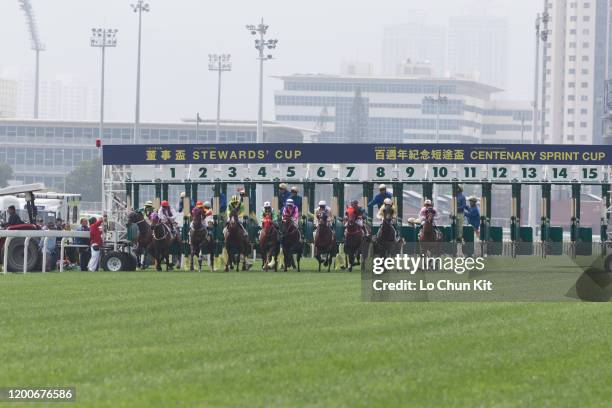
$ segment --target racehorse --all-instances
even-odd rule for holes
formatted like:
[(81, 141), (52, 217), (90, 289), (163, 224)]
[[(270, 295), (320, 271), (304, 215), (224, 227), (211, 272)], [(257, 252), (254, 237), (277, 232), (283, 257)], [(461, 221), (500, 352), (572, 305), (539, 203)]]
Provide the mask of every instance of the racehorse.
[(170, 262), (170, 248), (174, 240), (173, 236), (169, 229), (169, 227), (159, 222), (156, 216), (151, 225), (153, 239), (154, 257), (156, 261), (156, 271), (162, 271), (161, 263), (165, 260), (166, 262), (166, 271), (172, 270), (172, 266)]
[(365, 239), (362, 227), (358, 223), (354, 216), (347, 219), (346, 230), (344, 247), (344, 251), (348, 259), (349, 272), (350, 270), (352, 272), (353, 265), (360, 265), (360, 257), (363, 252), (362, 249), (362, 244), (364, 243)]
[(277, 271), (277, 259), (280, 247), (280, 243), (278, 237), (278, 229), (272, 220), (270, 215), (265, 215), (262, 224), (262, 231), (259, 240), (259, 246), (262, 258), (262, 267), (264, 271), (268, 271), (270, 262), (274, 262), (274, 270)]
[(396, 247), (398, 242), (396, 238), (396, 233), (393, 224), (392, 218), (389, 210), (385, 209), (383, 212), (383, 219), (378, 233), (374, 241), (374, 254), (378, 257), (391, 257), (396, 251)]
[(226, 273), (230, 269), (234, 269), (238, 270), (239, 268), (241, 257), (243, 258), (242, 267), (243, 271), (247, 270), (246, 259), (248, 255), (248, 240), (244, 235), (243, 228), (239, 225), (238, 209), (233, 209), (227, 221), (227, 230), (225, 236), (225, 247), (228, 257), (228, 261), (225, 268)]
[(434, 211), (429, 209), (426, 212), (425, 220), (422, 224), (421, 232), (420, 230), (418, 237), (421, 249), (421, 253), (426, 254), (434, 255), (439, 254), (439, 249), (442, 238), (440, 231), (435, 228), (434, 221)]
[(132, 211), (128, 216), (128, 227), (134, 224), (137, 224), (138, 234), (135, 240), (136, 244), (135, 251), (135, 255), (137, 259), (137, 266), (142, 269), (146, 269), (146, 260), (147, 254), (152, 254), (154, 252), (153, 243), (153, 238), (151, 226), (146, 221), (144, 215), (140, 212)]
[(190, 271), (194, 271), (193, 260), (194, 256), (198, 256), (198, 271), (201, 272), (202, 268), (202, 259), (204, 254), (210, 254), (211, 270), (214, 271), (214, 241), (212, 236), (203, 222), (201, 211), (194, 211), (193, 218), (189, 233), (190, 255)]
[[(318, 224), (316, 238), (314, 243), (315, 247), (315, 257), (318, 262), (318, 270), (321, 271), (321, 265), (328, 266), (328, 271), (330, 273), (332, 261), (337, 252), (336, 238), (332, 229), (328, 224), (328, 215), (324, 213), (321, 217)], [(325, 255), (325, 260), (322, 259), (321, 255)]]
[[(281, 223), (281, 246), (283, 251), (284, 263), (284, 271), (287, 271), (288, 267), (292, 267), (299, 272), (300, 271), (300, 262), (303, 250), (303, 244), (298, 227), (295, 224), (293, 220), (290, 216), (283, 216)], [(296, 259), (294, 259), (294, 254), (296, 255)]]

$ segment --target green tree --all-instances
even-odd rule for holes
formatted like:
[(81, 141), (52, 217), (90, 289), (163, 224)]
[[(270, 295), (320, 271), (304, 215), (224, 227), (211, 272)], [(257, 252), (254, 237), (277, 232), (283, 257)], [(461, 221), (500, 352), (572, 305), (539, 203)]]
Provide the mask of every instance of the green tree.
[(71, 193), (76, 193), (81, 194), (83, 201), (97, 202), (101, 202), (102, 165), (100, 159), (93, 159), (95, 160), (84, 161), (80, 162), (66, 177), (65, 183), (66, 187), (66, 192)]
[(11, 180), (13, 177), (13, 170), (11, 166), (5, 163), (0, 163), (0, 188), (5, 187), (8, 185), (8, 180)]

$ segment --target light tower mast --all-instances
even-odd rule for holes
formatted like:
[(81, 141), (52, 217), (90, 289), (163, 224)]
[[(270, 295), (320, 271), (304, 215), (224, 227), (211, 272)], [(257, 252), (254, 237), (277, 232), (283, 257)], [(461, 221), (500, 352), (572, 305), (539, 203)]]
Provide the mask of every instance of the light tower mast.
[(31, 0), (18, 0), (20, 7), (24, 12), (26, 17), (26, 22), (29, 30), (31, 42), (31, 49), (35, 51), (36, 58), (35, 61), (35, 72), (34, 109), (33, 113), (36, 120), (39, 115), (39, 95), (40, 73), (40, 52), (45, 50), (45, 45), (41, 42), (35, 17), (30, 1)]

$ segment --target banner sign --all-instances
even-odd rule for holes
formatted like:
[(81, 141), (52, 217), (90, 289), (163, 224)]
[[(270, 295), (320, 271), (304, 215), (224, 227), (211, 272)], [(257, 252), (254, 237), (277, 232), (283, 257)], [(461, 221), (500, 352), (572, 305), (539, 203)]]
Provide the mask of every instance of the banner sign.
[(342, 163), (365, 164), (409, 164), (442, 163), (471, 164), (531, 164), (612, 165), (612, 146), (604, 145), (532, 145), (498, 144), (479, 145), (465, 144), (333, 144), (262, 143), (258, 144), (233, 144), (185, 145), (177, 144), (155, 145), (103, 145), (103, 165), (150, 165), (173, 164), (243, 164), (266, 163)]

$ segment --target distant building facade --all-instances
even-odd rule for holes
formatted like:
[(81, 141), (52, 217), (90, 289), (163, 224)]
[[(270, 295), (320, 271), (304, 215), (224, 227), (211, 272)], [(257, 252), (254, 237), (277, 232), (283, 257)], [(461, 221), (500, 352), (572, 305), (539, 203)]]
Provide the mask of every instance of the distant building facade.
[[(8, 163), (14, 170), (15, 179), (23, 183), (43, 182), (46, 186), (62, 190), (64, 182), (64, 177), (82, 161), (97, 158), (99, 154), (95, 140), (100, 139), (98, 122), (88, 122), (6, 119), (0, 119), (0, 163)], [(145, 123), (141, 124), (141, 144), (196, 143), (215, 143), (216, 129), (214, 122), (205, 121), (199, 124), (198, 134), (196, 135), (195, 123), (164, 124)], [(226, 121), (221, 124), (219, 143), (247, 143), (256, 141), (256, 124), (252, 122)], [(264, 123), (264, 140), (268, 142), (301, 142), (312, 132), (285, 125), (268, 122)], [(108, 144), (130, 144), (133, 140), (133, 123), (112, 123), (108, 122), (105, 126), (102, 142)]]
[(423, 13), (417, 13), (402, 24), (385, 26), (383, 30), (382, 51), (382, 74), (386, 76), (393, 76), (398, 75), (402, 63), (407, 60), (429, 62), (436, 76), (444, 76), (446, 71), (446, 28), (442, 26), (425, 24), (425, 17)]
[[(354, 143), (367, 142), (389, 142), (394, 143), (431, 142), (438, 131), (441, 142), (478, 143), (520, 143), (522, 139), (529, 142), (532, 129), (532, 109), (529, 102), (492, 100), (492, 95), (502, 91), (498, 88), (472, 81), (446, 78), (406, 77), (402, 78), (341, 76), (333, 75), (292, 75), (280, 77), (283, 82), (283, 89), (275, 92), (275, 112), (277, 121), (288, 125), (320, 131), (318, 142)], [(438, 92), (445, 102), (437, 105)]]
[(461, 75), (486, 84), (505, 89), (507, 85), (508, 23), (505, 18), (488, 16), (479, 17), (475, 16), (450, 18), (448, 37), (448, 69), (451, 75)]
[(0, 79), (0, 118), (12, 118), (16, 117), (17, 113), (17, 81), (13, 80), (5, 79)]
[[(41, 80), (40, 84), (39, 107), (39, 119), (72, 121), (97, 120), (99, 116), (99, 90), (88, 86), (72, 79), (56, 79), (52, 80)], [(34, 82), (30, 79), (19, 79), (18, 84), (17, 105), (17, 118), (33, 118), (34, 94)]]

